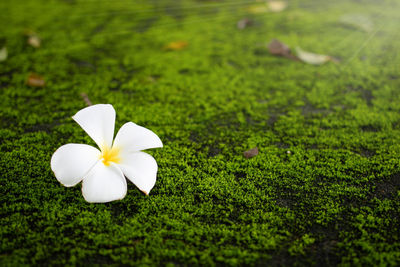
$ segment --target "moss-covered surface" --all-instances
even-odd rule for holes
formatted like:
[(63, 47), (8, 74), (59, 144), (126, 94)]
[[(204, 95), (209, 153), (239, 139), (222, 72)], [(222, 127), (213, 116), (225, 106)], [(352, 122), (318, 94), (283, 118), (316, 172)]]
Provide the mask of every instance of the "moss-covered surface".
[[(288, 9), (279, 13), (249, 14), (247, 10), (254, 1), (185, 1), (65, 0), (39, 1), (0, 1), (0, 36), (9, 53), (8, 59), (0, 64), (0, 138), (1, 160), (0, 266), (39, 265), (88, 265), (101, 264), (132, 265), (249, 265), (268, 266), (291, 265), (400, 265), (400, 122), (399, 27), (400, 2), (393, 0), (289, 1)], [(158, 181), (148, 197), (130, 183), (124, 200), (103, 204), (89, 204), (83, 200), (80, 185), (68, 189), (57, 182), (50, 168), (50, 156), (60, 146), (67, 143), (94, 143), (70, 117), (86, 105), (80, 94), (85, 92), (93, 103), (111, 103), (117, 111), (116, 129), (129, 120), (155, 131), (163, 141), (164, 148), (150, 151), (159, 164)], [(342, 62), (314, 66), (270, 55), (265, 44), (275, 37), (291, 46), (338, 57)], [(340, 24), (339, 17), (351, 12), (368, 15), (374, 24), (370, 32)], [(40, 49), (28, 46), (23, 33), (28, 29), (37, 32), (42, 41)], [(37, 73), (46, 79), (46, 87), (31, 87), (25, 84), (29, 73)], [(168, 43), (180, 40), (188, 42), (188, 46), (178, 52), (163, 49)], [(236, 22), (245, 17), (252, 19), (254, 24), (242, 30), (237, 29)], [(257, 146), (260, 154), (247, 160), (242, 152)]]

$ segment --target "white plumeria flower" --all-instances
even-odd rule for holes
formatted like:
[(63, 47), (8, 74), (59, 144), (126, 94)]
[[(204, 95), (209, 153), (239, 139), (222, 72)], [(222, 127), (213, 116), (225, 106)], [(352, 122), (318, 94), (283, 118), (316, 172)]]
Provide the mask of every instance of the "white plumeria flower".
[(72, 117), (96, 143), (100, 149), (84, 144), (66, 144), (57, 149), (51, 159), (51, 168), (59, 182), (68, 187), (74, 186), (82, 181), (82, 192), (86, 201), (96, 203), (107, 202), (124, 198), (127, 192), (127, 184), (124, 175), (147, 195), (155, 184), (158, 167), (154, 158), (141, 150), (164, 146), (156, 134), (145, 128), (129, 122), (121, 127), (113, 141), (115, 118), (115, 111), (111, 104), (98, 104), (82, 109)]

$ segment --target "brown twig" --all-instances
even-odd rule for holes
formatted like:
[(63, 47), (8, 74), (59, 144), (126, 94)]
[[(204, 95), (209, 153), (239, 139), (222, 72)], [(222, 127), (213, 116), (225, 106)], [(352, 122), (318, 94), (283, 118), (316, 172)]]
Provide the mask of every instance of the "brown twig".
[(92, 104), (92, 103), (89, 98), (87, 94), (83, 92), (79, 95), (83, 98), (83, 99), (85, 103), (89, 106), (93, 105)]

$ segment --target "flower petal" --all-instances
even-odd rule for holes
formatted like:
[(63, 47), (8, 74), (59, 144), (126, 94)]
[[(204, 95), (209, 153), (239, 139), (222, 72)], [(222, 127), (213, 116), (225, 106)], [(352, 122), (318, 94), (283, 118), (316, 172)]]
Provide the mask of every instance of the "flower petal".
[(72, 117), (85, 131), (96, 143), (101, 150), (105, 146), (111, 148), (114, 132), (115, 119), (116, 115), (114, 108), (109, 104), (98, 104), (96, 105), (90, 106), (79, 111)]
[(156, 180), (156, 176), (158, 168), (157, 164), (154, 158), (150, 155), (146, 153), (142, 152), (135, 152), (128, 154), (124, 154), (121, 161), (118, 165), (122, 171), (124, 175), (142, 191), (147, 195), (155, 184)]
[(66, 144), (57, 149), (52, 156), (51, 161), (51, 168), (59, 182), (68, 187), (73, 186), (80, 182), (83, 178), (86, 175), (99, 159), (101, 152), (97, 149), (91, 146), (83, 144)]
[(116, 165), (112, 164), (108, 166), (104, 165), (102, 162), (98, 162), (83, 180), (82, 187), (82, 192), (84, 197), (87, 202), (96, 203), (102, 203), (122, 199), (124, 198), (127, 192), (127, 187), (126, 180), (123, 174), (120, 169)]
[(126, 153), (135, 152), (147, 149), (153, 148), (162, 147), (163, 145), (159, 137), (155, 133), (150, 130), (136, 124), (132, 122), (128, 122), (123, 125), (118, 132), (114, 141), (113, 146), (120, 148), (121, 153)]

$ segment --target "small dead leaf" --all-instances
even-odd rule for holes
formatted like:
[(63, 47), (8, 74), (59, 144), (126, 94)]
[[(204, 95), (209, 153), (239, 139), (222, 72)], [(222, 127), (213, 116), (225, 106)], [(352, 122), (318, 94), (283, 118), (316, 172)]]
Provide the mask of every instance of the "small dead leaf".
[(253, 21), (247, 18), (244, 18), (240, 20), (237, 23), (237, 28), (241, 30), (244, 29), (249, 26), (253, 24)]
[(303, 50), (299, 47), (296, 47), (296, 49), (297, 57), (302, 61), (309, 64), (316, 65), (320, 65), (332, 60), (332, 59), (330, 56), (326, 55), (317, 54), (309, 52)]
[(370, 32), (372, 31), (374, 27), (374, 23), (372, 21), (369, 16), (361, 14), (347, 14), (340, 17), (339, 22), (346, 25), (359, 29), (366, 32)]
[(276, 39), (274, 39), (269, 43), (268, 48), (270, 53), (274, 55), (283, 55), (290, 54), (290, 48), (285, 44)]
[(8, 52), (6, 47), (4, 47), (0, 49), (0, 62), (4, 61), (6, 60), (8, 56)]
[(287, 2), (283, 1), (269, 1), (268, 4), (269, 11), (274, 12), (281, 12), (286, 9), (288, 5)]
[(24, 34), (27, 38), (27, 43), (31, 46), (35, 48), (39, 48), (41, 45), (41, 40), (37, 33), (33, 32), (35, 31), (27, 30)]
[(175, 42), (171, 42), (165, 46), (164, 45), (164, 50), (168, 50), (175, 51), (184, 49), (188, 44), (186, 41), (173, 41)]
[(256, 147), (254, 148), (253, 148), (249, 150), (244, 152), (243, 154), (245, 158), (251, 158), (256, 156), (257, 154), (258, 156), (258, 148)]
[(45, 86), (45, 82), (44, 78), (35, 73), (31, 73), (28, 77), (26, 84), (33, 87), (41, 87)]
[(298, 60), (298, 58), (294, 55), (292, 54), (290, 49), (287, 45), (276, 39), (273, 39), (268, 45), (269, 52), (274, 55), (281, 56), (294, 60)]
[(89, 98), (87, 94), (83, 92), (80, 94), (80, 95), (84, 101), (87, 105), (87, 106), (91, 106), (92, 104), (92, 103)]
[(41, 45), (41, 41), (39, 37), (37, 36), (30, 36), (28, 39), (28, 44), (35, 48), (39, 48)]

